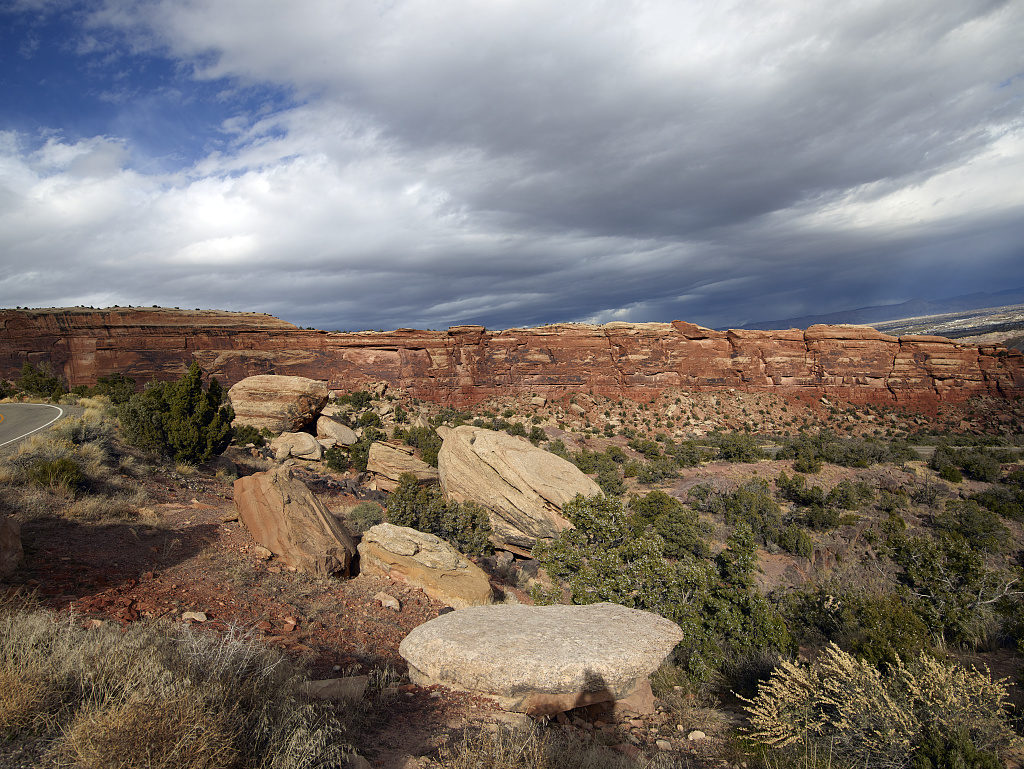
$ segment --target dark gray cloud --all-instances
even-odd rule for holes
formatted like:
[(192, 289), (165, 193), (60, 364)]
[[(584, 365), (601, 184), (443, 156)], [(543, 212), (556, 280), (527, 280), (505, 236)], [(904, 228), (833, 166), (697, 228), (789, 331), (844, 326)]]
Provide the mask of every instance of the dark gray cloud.
[(306, 2), (111, 2), (90, 14), (87, 33), (148, 54), (158, 53), (194, 69), (197, 81), (291, 89), (295, 106), (252, 104), (222, 126), (222, 149), (183, 167), (153, 173), (123, 136), (40, 142), (9, 132), (0, 139), (0, 273), (0, 304), (159, 304), (268, 311), (302, 325), (349, 329), (481, 322), (494, 328), (568, 320), (689, 320), (719, 326), (1024, 284), (1024, 62), (1024, 7), (1015, 2), (633, 3)]

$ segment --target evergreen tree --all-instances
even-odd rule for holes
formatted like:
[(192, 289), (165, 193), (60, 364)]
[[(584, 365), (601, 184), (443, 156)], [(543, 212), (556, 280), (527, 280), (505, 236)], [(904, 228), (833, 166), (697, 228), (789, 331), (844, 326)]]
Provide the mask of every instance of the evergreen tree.
[(225, 403), (226, 397), (224, 390), (216, 379), (212, 379), (208, 388), (203, 390), (202, 373), (198, 363), (194, 362), (178, 382), (168, 383), (152, 383), (122, 406), (120, 414), (125, 439), (138, 446), (159, 452), (177, 461), (201, 463), (222, 452), (230, 442), (232, 434), (231, 425), (234, 415), (230, 405)]

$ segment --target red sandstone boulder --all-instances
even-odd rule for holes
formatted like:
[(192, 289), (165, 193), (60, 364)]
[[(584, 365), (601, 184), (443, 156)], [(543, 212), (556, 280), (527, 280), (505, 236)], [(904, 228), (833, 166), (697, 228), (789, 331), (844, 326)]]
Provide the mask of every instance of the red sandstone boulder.
[(244, 378), (229, 389), (228, 395), (235, 413), (234, 425), (250, 425), (259, 429), (266, 428), (276, 433), (298, 431), (315, 421), (328, 399), (328, 390), (325, 382), (297, 376), (258, 375)]
[(282, 468), (241, 478), (234, 482), (234, 501), (240, 519), (258, 542), (283, 560), (288, 565), (304, 571), (322, 576), (338, 574), (347, 575), (356, 549), (353, 539), (332, 514), (308, 489), (303, 483), (293, 477), (290, 468)]

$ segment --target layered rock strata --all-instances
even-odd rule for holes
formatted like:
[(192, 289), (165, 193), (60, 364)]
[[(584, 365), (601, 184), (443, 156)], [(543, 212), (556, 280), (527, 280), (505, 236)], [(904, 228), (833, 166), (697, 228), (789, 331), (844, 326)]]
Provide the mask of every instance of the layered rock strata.
[(560, 324), (536, 328), (487, 331), (481, 326), (456, 326), (444, 331), (413, 331), (334, 333), (302, 330), (270, 316), (247, 313), (191, 312), (160, 309), (0, 310), (0, 376), (15, 377), (24, 361), (47, 361), (73, 385), (94, 383), (97, 377), (119, 371), (142, 381), (179, 377), (193, 359), (228, 386), (257, 373), (302, 376), (324, 381), (330, 389), (347, 390), (382, 381), (407, 390), (412, 396), (461, 407), (495, 396), (530, 394), (552, 398), (587, 391), (612, 397), (649, 398), (673, 387), (706, 392), (727, 389), (832, 398), (854, 403), (897, 404), (929, 412), (942, 402), (957, 402), (979, 395), (1019, 397), (1024, 393), (1024, 355), (995, 345), (974, 347), (931, 336), (893, 337), (863, 326), (813, 326), (805, 331), (716, 331), (685, 322), (604, 325)]

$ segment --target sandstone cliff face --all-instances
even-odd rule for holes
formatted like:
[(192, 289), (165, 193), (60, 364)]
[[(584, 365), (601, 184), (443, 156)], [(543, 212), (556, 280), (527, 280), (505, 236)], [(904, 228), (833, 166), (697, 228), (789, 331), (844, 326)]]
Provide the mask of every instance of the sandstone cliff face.
[(1024, 394), (1024, 355), (1001, 347), (961, 345), (940, 337), (892, 337), (862, 326), (813, 326), (805, 331), (716, 331), (685, 322), (602, 325), (565, 324), (490, 332), (479, 326), (457, 326), (444, 331), (415, 331), (336, 333), (302, 330), (270, 316), (249, 313), (193, 312), (161, 309), (107, 310), (62, 309), (25, 311), (0, 310), (0, 376), (16, 376), (24, 360), (49, 361), (73, 385), (94, 383), (96, 377), (119, 370), (141, 382), (179, 377), (193, 359), (227, 386), (254, 374), (294, 375), (323, 380), (333, 389), (348, 389), (383, 380), (417, 397), (462, 407), (493, 396), (532, 393), (552, 397), (588, 390), (611, 397), (647, 398), (673, 387), (705, 392), (723, 389), (828, 397), (855, 403), (891, 403), (927, 411), (944, 401), (955, 402), (979, 395), (1016, 398)]

